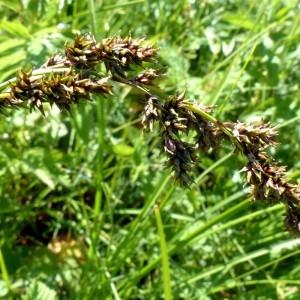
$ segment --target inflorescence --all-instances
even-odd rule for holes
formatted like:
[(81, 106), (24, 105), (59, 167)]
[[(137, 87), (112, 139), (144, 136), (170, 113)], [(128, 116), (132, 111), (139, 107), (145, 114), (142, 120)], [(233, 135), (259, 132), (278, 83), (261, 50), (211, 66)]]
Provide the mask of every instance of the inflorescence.
[[(270, 205), (281, 203), (285, 205), (286, 209), (284, 224), (286, 229), (293, 234), (300, 234), (300, 187), (290, 183), (286, 177), (286, 168), (278, 165), (276, 161), (265, 151), (267, 147), (277, 145), (276, 138), (279, 132), (268, 123), (261, 121), (256, 124), (249, 124), (237, 122), (222, 122), (214, 118), (211, 114), (213, 110), (213, 106), (203, 106), (185, 99), (185, 93), (180, 94), (169, 97), (162, 93), (153, 92), (149, 87), (155, 85), (154, 80), (162, 75), (159, 69), (143, 69), (142, 73), (136, 74), (137, 67), (142, 67), (144, 62), (155, 63), (158, 49), (145, 43), (144, 39), (132, 39), (131, 35), (123, 39), (115, 36), (103, 40), (97, 43), (92, 35), (76, 35), (73, 46), (65, 45), (65, 56), (54, 54), (40, 69), (28, 72), (21, 70), (17, 73), (16, 78), (0, 84), (0, 113), (5, 114), (5, 109), (16, 109), (20, 107), (39, 110), (44, 115), (43, 103), (55, 104), (60, 110), (70, 112), (71, 105), (77, 104), (82, 100), (91, 100), (91, 94), (104, 96), (111, 93), (112, 87), (111, 82), (116, 82), (131, 86), (141, 91), (144, 105), (142, 124), (145, 129), (151, 130), (158, 128), (159, 148), (166, 157), (166, 167), (172, 170), (176, 181), (182, 186), (189, 186), (194, 182), (192, 174), (201, 154), (222, 147), (222, 141), (226, 140), (232, 143), (235, 148), (234, 153), (243, 154), (247, 159), (247, 163), (241, 171), (245, 173), (245, 180), (251, 187), (251, 193), (253, 201), (260, 201)], [(99, 66), (104, 66), (107, 71), (103, 73)], [(135, 77), (128, 78), (133, 72)]]

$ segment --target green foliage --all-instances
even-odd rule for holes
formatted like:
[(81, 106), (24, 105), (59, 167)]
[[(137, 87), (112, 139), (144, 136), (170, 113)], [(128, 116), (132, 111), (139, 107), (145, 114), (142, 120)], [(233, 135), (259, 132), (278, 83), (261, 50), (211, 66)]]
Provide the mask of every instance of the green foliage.
[[(299, 275), (299, 240), (282, 231), (283, 206), (263, 207), (256, 203), (251, 203), (240, 172), (244, 159), (237, 161), (223, 150), (204, 154), (199, 163), (199, 175), (188, 191), (174, 185), (154, 147), (156, 136), (149, 134), (141, 135), (140, 117), (142, 107), (139, 94), (129, 87), (122, 88), (115, 86), (114, 96), (94, 98), (94, 102), (72, 107), (72, 118), (53, 108), (45, 107), (45, 118), (39, 112), (7, 111), (8, 117), (2, 116), (0, 124), (0, 248), (0, 296), (4, 299), (170, 299), (170, 288), (173, 299), (298, 299), (300, 286)], [(99, 39), (116, 34), (126, 36), (130, 31), (133, 37), (145, 36), (160, 48), (158, 63), (167, 75), (161, 85), (171, 94), (185, 90), (188, 98), (204, 105), (218, 105), (215, 114), (219, 120), (253, 122), (262, 119), (278, 125), (280, 146), (269, 152), (290, 169), (289, 177), (299, 182), (300, 129), (299, 124), (299, 56), (300, 14), (298, 1), (220, 1), (148, 0), (118, 1), (53, 1), (43, 0), (20, 1), (0, 1), (0, 50), (0, 83), (14, 76), (17, 69), (39, 67), (56, 51), (60, 52), (64, 44), (73, 40), (76, 32), (92, 32)]]

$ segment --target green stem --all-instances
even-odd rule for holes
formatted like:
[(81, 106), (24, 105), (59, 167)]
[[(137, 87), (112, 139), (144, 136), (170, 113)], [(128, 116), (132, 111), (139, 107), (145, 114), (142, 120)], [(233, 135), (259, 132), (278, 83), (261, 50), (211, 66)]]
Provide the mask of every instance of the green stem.
[[(32, 72), (30, 78), (39, 79), (32, 76), (37, 76), (46, 74), (55, 73), (62, 73), (70, 71), (71, 70), (70, 66), (69, 68), (64, 67), (58, 68), (58, 66), (55, 66), (55, 68), (40, 69), (34, 70)], [(4, 89), (5, 87), (9, 87), (10, 84), (15, 82), (19, 79), (16, 77), (14, 77), (0, 84), (0, 89)], [(0, 93), (0, 96), (2, 99), (1, 95)]]
[[(104, 175), (104, 159), (105, 137), (105, 126), (106, 120), (104, 102), (102, 101), (97, 101), (97, 111), (98, 129), (97, 144), (98, 142), (97, 161), (96, 184), (96, 191), (94, 203), (94, 223), (97, 224), (93, 230), (92, 235), (93, 243), (96, 245), (98, 241), (98, 235), (101, 230), (103, 223), (99, 222), (101, 211), (102, 204), (103, 200), (103, 193), (102, 186)], [(98, 39), (98, 22), (96, 12), (96, 5), (95, 0), (89, 0), (88, 2), (89, 14), (90, 18), (91, 30), (94, 36)], [(100, 9), (102, 2), (98, 3), (98, 9)]]
[(211, 122), (212, 123), (221, 130), (222, 130), (223, 133), (227, 135), (232, 143), (233, 144), (241, 151), (241, 153), (245, 154), (245, 150), (243, 146), (240, 142), (236, 140), (231, 130), (226, 127), (222, 122), (218, 120), (199, 108), (191, 104), (184, 104), (183, 107), (191, 111), (192, 111), (203, 118), (204, 119)]
[(2, 102), (6, 99), (9, 99), (10, 97), (10, 93), (4, 93), (0, 94), (0, 102)]

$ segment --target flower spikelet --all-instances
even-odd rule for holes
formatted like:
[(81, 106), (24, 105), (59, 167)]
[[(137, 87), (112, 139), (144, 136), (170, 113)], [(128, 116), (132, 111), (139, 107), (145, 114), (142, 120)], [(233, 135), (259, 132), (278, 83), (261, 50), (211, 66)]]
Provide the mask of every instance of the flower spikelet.
[(161, 147), (161, 151), (162, 151), (167, 155), (166, 168), (171, 168), (174, 173), (174, 179), (178, 182), (180, 186), (189, 186), (193, 183), (193, 179), (190, 173), (191, 173), (193, 165), (197, 160), (196, 151), (195, 145), (190, 143), (184, 142), (177, 138), (173, 137), (166, 131), (161, 134), (161, 139), (160, 143)]

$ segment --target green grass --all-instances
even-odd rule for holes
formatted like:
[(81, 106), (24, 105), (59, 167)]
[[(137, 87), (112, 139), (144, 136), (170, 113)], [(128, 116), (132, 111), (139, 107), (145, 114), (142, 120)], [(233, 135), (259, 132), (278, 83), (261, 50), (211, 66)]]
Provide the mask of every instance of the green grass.
[[(115, 85), (114, 95), (72, 108), (72, 118), (49, 107), (44, 118), (39, 112), (9, 111), (0, 120), (0, 272), (0, 299), (207, 299), (298, 299), (300, 290), (299, 238), (290, 237), (282, 225), (284, 206), (267, 207), (250, 201), (247, 187), (243, 187), (243, 174), (239, 172), (245, 160), (230, 154), (233, 149), (228, 146), (217, 153), (204, 153), (198, 166), (199, 175), (189, 190), (175, 186), (155, 146), (155, 132), (142, 134), (140, 123), (141, 106), (139, 94), (129, 88)], [(157, 1), (76, 1), (16, 1), (0, 1), (0, 83), (15, 76), (15, 71), (21, 68), (39, 67), (56, 51), (62, 51), (65, 42), (71, 42), (76, 32), (91, 32), (99, 39), (116, 34), (143, 37), (160, 48), (158, 66), (165, 69), (166, 77), (160, 84), (169, 94), (186, 90), (187, 98), (206, 105), (216, 105), (214, 116), (223, 121), (255, 122), (262, 118), (278, 126), (280, 145), (269, 152), (281, 163), (288, 166), (290, 179), (299, 184), (300, 176), (299, 169), (300, 137), (299, 56), (300, 14), (299, 1), (237, 1), (175, 1), (171, 0)]]

